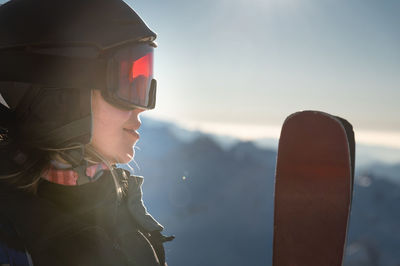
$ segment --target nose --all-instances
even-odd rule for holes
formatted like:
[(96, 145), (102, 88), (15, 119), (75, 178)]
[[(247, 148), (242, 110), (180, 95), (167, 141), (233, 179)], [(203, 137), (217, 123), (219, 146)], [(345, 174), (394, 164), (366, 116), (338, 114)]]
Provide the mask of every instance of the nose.
[(135, 116), (139, 118), (139, 114), (147, 110), (140, 108), (136, 108), (132, 110), (132, 112), (131, 116)]
[(146, 110), (141, 108), (140, 108), (136, 108), (132, 110), (129, 118), (129, 122), (135, 125), (135, 127), (139, 128), (141, 125), (141, 123), (140, 114)]

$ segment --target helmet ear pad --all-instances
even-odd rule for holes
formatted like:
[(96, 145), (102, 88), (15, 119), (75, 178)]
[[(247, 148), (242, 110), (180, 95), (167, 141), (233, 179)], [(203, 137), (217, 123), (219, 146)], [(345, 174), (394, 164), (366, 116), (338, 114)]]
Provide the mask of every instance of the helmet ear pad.
[(26, 93), (16, 110), (18, 132), (21, 134), (21, 139), (36, 146), (48, 148), (55, 148), (64, 147), (74, 143), (85, 144), (90, 143), (92, 132), (91, 95), (91, 89), (42, 88), (34, 87)]

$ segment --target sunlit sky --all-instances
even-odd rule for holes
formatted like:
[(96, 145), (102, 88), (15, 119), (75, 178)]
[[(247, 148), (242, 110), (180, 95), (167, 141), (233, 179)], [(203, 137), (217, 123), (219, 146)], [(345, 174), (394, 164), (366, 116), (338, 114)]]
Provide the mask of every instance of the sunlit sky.
[(285, 117), (294, 112), (305, 109), (320, 110), (344, 117), (353, 124), (359, 141), (400, 147), (400, 123), (398, 118), (400, 93), (400, 1), (396, 0), (202, 0), (195, 1), (179, 0), (126, 0), (142, 17), (152, 29), (158, 33), (155, 70), (158, 82), (157, 109), (146, 113), (150, 116), (175, 121), (192, 128), (197, 126), (209, 131), (236, 135), (242, 138), (252, 138), (277, 136)]
[(216, 131), (242, 135), (248, 132), (249, 138), (262, 135), (276, 135), (285, 117), (294, 112), (306, 109), (320, 110), (344, 117), (353, 124), (360, 141), (400, 147), (400, 123), (398, 118), (400, 93), (400, 1), (344, 0), (208, 0), (194, 1), (174, 0), (168, 1), (150, 0), (127, 1), (158, 34), (158, 45), (156, 59), (156, 69), (159, 85), (157, 109), (147, 115), (178, 121)]

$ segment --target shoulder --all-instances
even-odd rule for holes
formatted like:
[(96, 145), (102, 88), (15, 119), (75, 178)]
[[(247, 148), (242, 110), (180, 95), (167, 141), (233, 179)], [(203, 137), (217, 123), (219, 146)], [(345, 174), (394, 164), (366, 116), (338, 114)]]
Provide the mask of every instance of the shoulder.
[(132, 179), (140, 186), (142, 185), (144, 181), (144, 177), (143, 176), (131, 175), (130, 178)]
[(26, 250), (24, 241), (20, 237), (15, 227), (13, 222), (12, 222), (16, 212), (28, 202), (32, 202), (31, 197), (26, 194), (3, 185), (0, 191), (0, 265), (19, 265), (23, 266), (28, 265), (33, 265), (30, 254)]
[(143, 184), (144, 180), (144, 178), (145, 177), (132, 174), (130, 171), (124, 168), (118, 167), (119, 168), (115, 168), (116, 174), (117, 172), (120, 179), (120, 180), (124, 181), (128, 181), (129, 185), (130, 186), (139, 187)]
[(22, 241), (19, 237), (14, 227), (4, 218), (0, 218), (0, 265), (8, 265), (29, 266), (33, 265), (30, 254), (26, 250)]
[(60, 209), (53, 203), (45, 199), (35, 196), (13, 194), (7, 195), (0, 192), (0, 199), (7, 199), (7, 203), (0, 202), (0, 265), (13, 265), (17, 266), (38, 265), (128, 265), (126, 259), (120, 251), (114, 246), (114, 242), (104, 228), (96, 224), (89, 224)]

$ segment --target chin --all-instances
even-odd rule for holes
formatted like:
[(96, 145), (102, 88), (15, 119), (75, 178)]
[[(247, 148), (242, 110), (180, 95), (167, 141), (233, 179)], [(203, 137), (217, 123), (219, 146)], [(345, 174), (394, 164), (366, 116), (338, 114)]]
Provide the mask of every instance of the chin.
[(128, 163), (132, 160), (133, 160), (135, 153), (134, 155), (134, 151), (132, 148), (131, 150), (124, 152), (126, 153), (121, 153), (118, 157), (118, 163), (124, 164)]
[(118, 163), (121, 164), (126, 164), (130, 162), (131, 160), (131, 159), (125, 156), (125, 157), (119, 160)]

